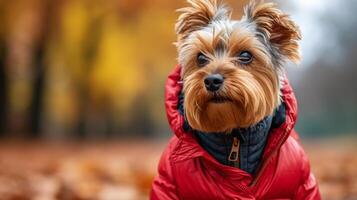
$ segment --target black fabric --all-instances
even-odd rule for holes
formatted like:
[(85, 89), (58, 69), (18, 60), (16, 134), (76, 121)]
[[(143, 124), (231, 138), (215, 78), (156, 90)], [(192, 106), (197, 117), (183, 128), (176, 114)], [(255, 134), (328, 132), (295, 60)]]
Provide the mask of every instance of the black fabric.
[(179, 101), (178, 105), (178, 109), (181, 115), (183, 115), (185, 120), (184, 119), (183, 129), (186, 133), (187, 132), (191, 130), (191, 128), (187, 120), (186, 121), (186, 116), (184, 114), (184, 96), (182, 92), (179, 96), (179, 100), (177, 101)]
[[(247, 128), (239, 128), (235, 129), (230, 133), (206, 133), (191, 129), (186, 119), (182, 128), (187, 132), (192, 131), (196, 137), (200, 145), (219, 162), (225, 165), (236, 166), (234, 162), (229, 161), (228, 158), (232, 147), (233, 137), (238, 137), (240, 141), (239, 158), (239, 168), (249, 173), (254, 175), (260, 163), (263, 152), (271, 129), (279, 127), (285, 120), (285, 105), (282, 103), (276, 110), (274, 116), (268, 116), (266, 117), (255, 125)], [(178, 109), (183, 116), (185, 117), (183, 105), (184, 95), (180, 93), (179, 100)]]
[(285, 107), (286, 107), (284, 102), (282, 102), (282, 103), (276, 110), (274, 114), (274, 117), (272, 123), (271, 128), (275, 128), (274, 129), (279, 127), (285, 122), (286, 118), (286, 111)]
[(235, 166), (235, 163), (228, 160), (228, 157), (231, 150), (233, 141), (233, 137), (238, 137), (240, 141), (239, 156), (239, 168), (249, 173), (254, 174), (260, 162), (263, 151), (265, 146), (272, 121), (272, 116), (268, 116), (257, 124), (248, 128), (242, 129), (234, 129), (232, 133), (229, 134), (225, 133), (206, 133), (198, 131), (194, 131), (195, 135), (197, 138), (201, 146), (214, 157), (218, 161), (223, 164), (231, 166)]

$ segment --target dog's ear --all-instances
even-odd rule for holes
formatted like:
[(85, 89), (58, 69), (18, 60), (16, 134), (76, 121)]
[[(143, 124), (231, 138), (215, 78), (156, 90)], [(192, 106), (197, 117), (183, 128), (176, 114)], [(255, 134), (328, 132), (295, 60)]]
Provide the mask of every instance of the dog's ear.
[(299, 62), (300, 58), (298, 40), (302, 39), (299, 27), (291, 20), (289, 16), (278, 9), (274, 3), (270, 3), (256, 2), (252, 1), (244, 10), (244, 15), (242, 20), (247, 20), (248, 22), (255, 23), (258, 32), (263, 34), (267, 39), (272, 47), (278, 51), (282, 55), (294, 62)]
[(219, 20), (230, 17), (230, 12), (224, 5), (217, 2), (217, 0), (186, 0), (191, 6), (183, 8), (176, 10), (181, 13), (179, 17), (175, 26), (175, 29), (178, 36), (178, 41), (187, 37), (189, 34), (206, 26), (212, 21)]

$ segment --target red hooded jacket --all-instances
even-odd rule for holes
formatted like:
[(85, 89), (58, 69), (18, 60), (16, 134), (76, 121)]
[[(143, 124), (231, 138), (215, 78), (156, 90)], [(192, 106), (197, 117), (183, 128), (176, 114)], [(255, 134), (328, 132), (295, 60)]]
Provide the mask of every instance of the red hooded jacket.
[(255, 177), (244, 171), (230, 166), (222, 165), (217, 161), (199, 145), (192, 133), (183, 131), (184, 117), (178, 112), (178, 98), (182, 88), (180, 73), (181, 69), (178, 65), (173, 72), (169, 75), (166, 85), (165, 103), (168, 120), (171, 128), (175, 134), (171, 139), (161, 158), (158, 169), (158, 174), (152, 185), (151, 200), (173, 200), (178, 199), (207, 200), (211, 199), (218, 200), (224, 199), (255, 200), (261, 199), (268, 200), (281, 200), (285, 199), (308, 200), (321, 200), (316, 180), (310, 170), (309, 162), (307, 157), (299, 143), (298, 135), (293, 129), (297, 116), (297, 105), (295, 97), (291, 88), (286, 79), (282, 88), (284, 102), (286, 105), (286, 117), (285, 121), (281, 126), (270, 131), (268, 140), (262, 158), (261, 165), (257, 174)]

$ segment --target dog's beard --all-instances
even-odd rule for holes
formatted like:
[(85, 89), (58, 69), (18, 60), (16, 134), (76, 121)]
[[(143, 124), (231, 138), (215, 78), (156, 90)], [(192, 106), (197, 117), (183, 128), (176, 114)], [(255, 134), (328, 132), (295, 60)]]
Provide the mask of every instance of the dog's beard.
[(220, 72), (225, 78), (222, 89), (212, 94), (206, 90), (203, 81), (204, 77), (208, 74), (204, 71), (196, 72), (188, 76), (184, 81), (184, 92), (185, 96), (184, 103), (185, 114), (190, 125), (194, 129), (206, 132), (229, 132), (235, 128), (244, 128), (256, 124), (266, 116), (272, 114), (273, 110), (277, 107), (279, 100), (279, 89), (277, 76), (271, 69), (264, 67), (255, 68), (254, 71), (248, 71), (227, 66), (221, 68)]

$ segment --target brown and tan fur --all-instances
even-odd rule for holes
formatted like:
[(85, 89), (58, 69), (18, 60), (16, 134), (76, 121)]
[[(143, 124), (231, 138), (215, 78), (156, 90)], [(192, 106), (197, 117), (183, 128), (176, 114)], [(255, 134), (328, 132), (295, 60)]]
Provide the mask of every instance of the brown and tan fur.
[[(190, 6), (179, 10), (181, 14), (176, 24), (178, 57), (179, 63), (182, 67), (184, 102), (184, 111), (190, 126), (194, 129), (206, 132), (229, 132), (235, 128), (244, 128), (255, 124), (274, 111), (281, 102), (280, 95), (280, 81), (283, 76), (283, 62), (288, 59), (295, 62), (299, 61), (298, 41), (300, 37), (299, 28), (288, 16), (275, 7), (274, 3), (252, 2), (246, 7), (244, 15), (241, 20), (232, 20), (230, 10), (215, 0), (188, 0)], [(224, 83), (218, 92), (210, 92), (205, 88), (204, 79), (211, 74), (221, 74), (224, 78)], [(243, 51), (248, 51), (252, 56), (252, 61), (248, 64), (241, 64), (236, 57)], [(202, 52), (210, 61), (203, 67), (198, 65), (196, 56)], [(213, 102), (211, 98), (220, 98), (222, 102)]]

